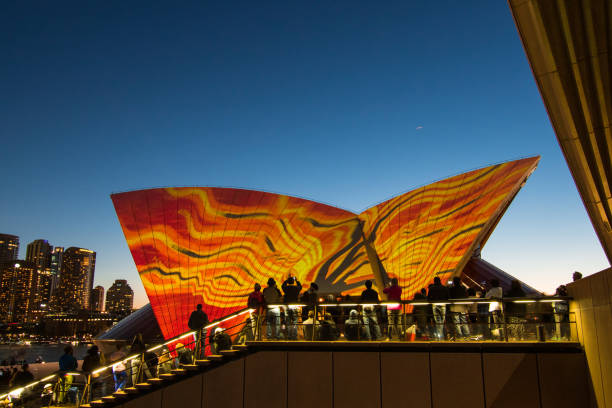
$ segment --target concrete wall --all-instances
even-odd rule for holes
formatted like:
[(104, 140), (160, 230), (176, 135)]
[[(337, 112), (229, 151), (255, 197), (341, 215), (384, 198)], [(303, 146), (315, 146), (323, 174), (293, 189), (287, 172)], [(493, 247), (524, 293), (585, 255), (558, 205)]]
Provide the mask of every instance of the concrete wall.
[(542, 408), (585, 407), (594, 406), (589, 399), (587, 371), (584, 354), (561, 352), (488, 352), (484, 353), (456, 350), (452, 352), (386, 351), (260, 351), (188, 379), (166, 387), (124, 404), (123, 408), (165, 408), (169, 407), (196, 408), (310, 408), (314, 407), (329, 408), (359, 407), (376, 408), (475, 408), (534, 407)]
[(610, 268), (567, 285), (569, 294), (575, 299), (570, 304), (570, 311), (575, 313), (577, 336), (586, 354), (592, 387), (595, 393), (599, 408), (612, 408), (612, 268)]

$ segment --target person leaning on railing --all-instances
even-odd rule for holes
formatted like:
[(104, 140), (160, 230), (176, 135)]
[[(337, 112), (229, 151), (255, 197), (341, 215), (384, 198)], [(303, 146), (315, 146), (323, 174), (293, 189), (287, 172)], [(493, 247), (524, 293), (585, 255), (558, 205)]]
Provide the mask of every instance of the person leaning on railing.
[[(491, 333), (492, 337), (497, 338), (498, 340), (503, 338), (502, 320), (502, 303), (497, 301), (493, 301), (489, 303), (489, 309), (490, 323)], [(493, 279), (490, 281), (491, 287), (485, 294), (485, 298), (501, 300), (503, 297), (503, 292), (498, 279)]]
[[(247, 307), (255, 310), (252, 314), (250, 322), (248, 327), (252, 332), (252, 337), (259, 340), (260, 338), (259, 329), (262, 322), (261, 319), (263, 315), (264, 307), (265, 303), (263, 295), (261, 291), (261, 285), (258, 283), (254, 283), (254, 291), (249, 294), (247, 301)], [(247, 341), (251, 336), (245, 334)]]
[(202, 351), (202, 346), (205, 341), (206, 335), (206, 331), (205, 326), (208, 325), (209, 321), (207, 314), (202, 310), (202, 304), (198, 304), (195, 311), (192, 312), (188, 321), (188, 325), (189, 329), (195, 331), (196, 342), (195, 345), (195, 358), (198, 359), (201, 357)]
[[(282, 284), (282, 288), (284, 295), (284, 303), (291, 303), (298, 302), (299, 296), (302, 289), (302, 286), (295, 276), (291, 276)], [(289, 305), (288, 307), (286, 320), (287, 328), (287, 338), (290, 340), (297, 340), (298, 334), (297, 326), (298, 322), (298, 307)]]
[[(98, 346), (95, 345), (87, 350), (87, 353), (83, 360), (81, 368), (87, 378), (88, 387), (87, 392), (87, 401), (91, 400), (94, 385), (98, 383), (94, 381), (92, 372), (101, 366), (102, 364)], [(102, 387), (106, 384), (103, 380), (101, 383)], [(105, 394), (105, 389), (103, 389), (101, 394)]]
[(269, 278), (267, 282), (268, 286), (263, 291), (264, 300), (268, 306), (267, 313), (267, 339), (280, 339), (280, 327), (281, 329), (280, 309), (277, 305), (282, 302), (280, 290), (276, 287), (276, 282), (273, 278)]
[[(564, 301), (555, 302), (553, 305), (555, 325), (556, 331), (556, 336), (557, 340), (569, 340), (570, 336), (569, 317), (569, 306), (568, 302), (564, 300)], [(556, 290), (555, 296), (566, 297), (568, 296), (567, 289), (565, 285), (560, 285)]]
[(427, 299), (432, 302), (438, 301), (442, 304), (432, 304), (432, 312), (434, 320), (434, 335), (437, 340), (440, 341), (444, 339), (444, 327), (446, 312), (446, 307), (445, 303), (449, 298), (448, 288), (443, 286), (439, 277), (435, 277), (432, 285), (429, 285)]
[(68, 374), (69, 372), (77, 369), (78, 365), (77, 361), (73, 355), (73, 347), (69, 345), (64, 348), (64, 354), (60, 357), (59, 362), (59, 371), (60, 385), (59, 394), (57, 400), (58, 404), (64, 402), (72, 383), (73, 379), (72, 375)]
[[(467, 322), (467, 305), (463, 304), (451, 304), (449, 307), (453, 322), (453, 335), (457, 338), (467, 338), (470, 334)], [(467, 298), (467, 293), (465, 288), (461, 283), (461, 279), (458, 277), (454, 277), (452, 286), (449, 289), (449, 297), (452, 299), (463, 299)]]
[(123, 361), (127, 356), (126, 352), (125, 352), (121, 343), (117, 343), (116, 348), (117, 350), (110, 355), (110, 361), (115, 362), (112, 366), (113, 377), (115, 385), (115, 391), (121, 390), (125, 387), (127, 380), (127, 374), (126, 367)]
[[(399, 339), (401, 336), (400, 330), (401, 324), (401, 307), (399, 303), (396, 305), (387, 305), (388, 323), (388, 328), (387, 335), (390, 341), (395, 335)], [(398, 278), (393, 278), (390, 283), (383, 291), (387, 296), (387, 300), (400, 302), (401, 298), (402, 288), (398, 284)]]
[[(525, 335), (525, 327), (526, 303), (517, 303), (513, 301), (504, 302), (504, 313), (507, 324), (508, 337), (513, 340), (522, 340)], [(525, 292), (521, 286), (520, 281), (514, 279), (512, 281), (510, 290), (506, 292), (505, 297), (512, 298), (522, 298), (526, 296)]]
[[(431, 306), (429, 305), (414, 305), (412, 313), (417, 326), (417, 331), (416, 335), (421, 339), (428, 338), (427, 322), (428, 324), (428, 313)], [(427, 293), (425, 288), (423, 288), (413, 296), (413, 300), (421, 302), (427, 301)]]

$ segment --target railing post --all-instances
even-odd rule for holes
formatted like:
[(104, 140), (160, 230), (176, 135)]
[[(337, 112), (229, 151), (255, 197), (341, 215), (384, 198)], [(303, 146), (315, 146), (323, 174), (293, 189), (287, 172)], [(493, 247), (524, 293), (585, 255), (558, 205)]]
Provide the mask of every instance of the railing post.
[(318, 320), (317, 321), (318, 317), (317, 303), (315, 301), (314, 308), (314, 313), (312, 325), (312, 336), (311, 341), (315, 341), (316, 324)]

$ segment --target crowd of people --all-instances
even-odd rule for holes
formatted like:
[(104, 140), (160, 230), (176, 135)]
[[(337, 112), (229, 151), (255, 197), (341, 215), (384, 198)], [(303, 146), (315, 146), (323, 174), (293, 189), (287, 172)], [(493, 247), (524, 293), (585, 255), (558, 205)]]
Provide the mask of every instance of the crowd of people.
[[(548, 336), (563, 340), (569, 340), (569, 310), (567, 302), (562, 300), (553, 303), (550, 310), (527, 313), (527, 303), (502, 300), (508, 298), (524, 298), (526, 294), (518, 280), (512, 281), (510, 288), (504, 292), (498, 280), (494, 279), (475, 288), (467, 286), (457, 276), (445, 286), (437, 276), (428, 288), (424, 288), (414, 295), (414, 305), (402, 308), (402, 289), (394, 277), (382, 290), (386, 297), (384, 304), (379, 304), (381, 300), (371, 281), (365, 281), (365, 288), (359, 297), (326, 295), (324, 299), (319, 297), (317, 283), (311, 283), (307, 291), (302, 293), (302, 284), (293, 276), (288, 276), (279, 289), (274, 278), (268, 279), (266, 289), (257, 283), (248, 297), (247, 304), (254, 312), (247, 320), (237, 340), (241, 342), (257, 339), (278, 340), (313, 340), (330, 341), (342, 339), (347, 340), (468, 340), (524, 340), (537, 338), (536, 325), (548, 324)], [(557, 289), (557, 296), (567, 296), (564, 285)], [(341, 306), (351, 302), (359, 302), (361, 307)], [(478, 298), (486, 298), (491, 301), (478, 302)], [(450, 299), (465, 302), (449, 302)]]
[[(533, 324), (549, 323), (550, 337), (569, 340), (569, 306), (564, 299), (549, 303), (550, 310), (527, 311), (528, 303), (514, 302), (515, 298), (525, 298), (526, 294), (518, 280), (512, 281), (510, 288), (504, 291), (496, 278), (475, 288), (466, 285), (457, 277), (445, 286), (437, 276), (432, 284), (416, 293), (410, 305), (402, 305), (402, 288), (394, 277), (382, 290), (386, 298), (383, 303), (371, 280), (366, 281), (361, 296), (320, 295), (318, 285), (312, 282), (306, 291), (296, 277), (290, 275), (279, 288), (273, 278), (268, 279), (266, 288), (256, 283), (248, 297), (247, 306), (252, 312), (238, 332), (229, 333), (218, 325), (207, 334), (208, 317), (200, 304), (190, 316), (188, 326), (195, 334), (195, 340), (189, 344), (175, 343), (171, 351), (166, 345), (149, 352), (140, 334), (136, 335), (129, 347), (118, 341), (115, 351), (106, 357), (111, 365), (112, 378), (98, 370), (106, 364), (104, 356), (95, 345), (88, 349), (80, 368), (80, 373), (88, 383), (80, 391), (92, 394), (97, 387), (100, 395), (106, 395), (107, 385), (114, 384), (115, 391), (171, 371), (185, 364), (192, 364), (206, 354), (215, 354), (219, 351), (231, 349), (233, 340), (238, 343), (264, 338), (270, 340), (347, 341), (422, 340), (523, 340), (533, 336)], [(59, 374), (57, 384), (45, 384), (41, 396), (44, 405), (75, 403), (79, 398), (79, 388), (73, 385), (73, 373), (79, 369), (73, 348), (68, 345), (59, 360)], [(7, 388), (21, 387), (35, 380), (26, 363), (20, 369), (15, 367), (0, 369), (0, 384)], [(566, 287), (561, 285), (555, 294), (560, 297), (567, 297)]]

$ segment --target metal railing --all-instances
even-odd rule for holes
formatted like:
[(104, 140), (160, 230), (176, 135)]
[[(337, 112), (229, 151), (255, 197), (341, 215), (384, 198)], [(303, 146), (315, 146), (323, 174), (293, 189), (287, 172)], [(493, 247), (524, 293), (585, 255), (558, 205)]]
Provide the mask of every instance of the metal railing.
[[(54, 405), (78, 407), (95, 399), (109, 395), (116, 391), (132, 388), (146, 380), (161, 379), (184, 367), (193, 365), (206, 356), (217, 353), (216, 347), (222, 337), (210, 336), (211, 331), (223, 323), (249, 314), (244, 320), (223, 329), (230, 339), (229, 344), (243, 344), (249, 341), (404, 341), (443, 341), (456, 342), (489, 341), (517, 342), (522, 341), (576, 341), (575, 319), (573, 314), (556, 305), (566, 305), (570, 298), (552, 297), (488, 299), (475, 298), (434, 301), (423, 300), (368, 302), (353, 301), (300, 303), (278, 303), (259, 310), (247, 308), (223, 317), (205, 326), (200, 333), (190, 331), (88, 372), (78, 371), (58, 372), (0, 395), (0, 406), (40, 407)], [(221, 347), (229, 347), (225, 341)], [(523, 310), (516, 312), (516, 306)]]
[[(77, 370), (65, 371), (58, 371), (37, 381), (13, 389), (0, 395), (0, 407), (11, 406), (32, 407), (71, 406), (78, 407), (95, 399), (107, 396), (116, 391), (136, 386), (144, 381), (169, 375), (174, 371), (187, 364), (194, 364), (197, 360), (215, 352), (215, 341), (211, 342), (211, 336), (205, 336), (205, 333), (228, 321), (250, 313), (254, 310), (248, 308), (230, 314), (210, 323), (203, 328), (199, 337), (195, 331), (190, 331), (148, 348), (141, 352), (134, 353), (89, 372)], [(223, 329), (230, 338), (238, 338), (246, 323), (242, 322)]]
[(428, 301), (424, 299), (405, 301), (364, 302), (358, 301), (320, 302), (308, 305), (303, 303), (283, 303), (268, 305), (265, 313), (258, 317), (259, 326), (254, 330), (254, 337), (261, 341), (355, 341), (500, 341), (508, 342), (529, 341), (576, 341), (575, 316), (567, 311), (568, 297), (542, 297), (538, 298), (475, 298)]

